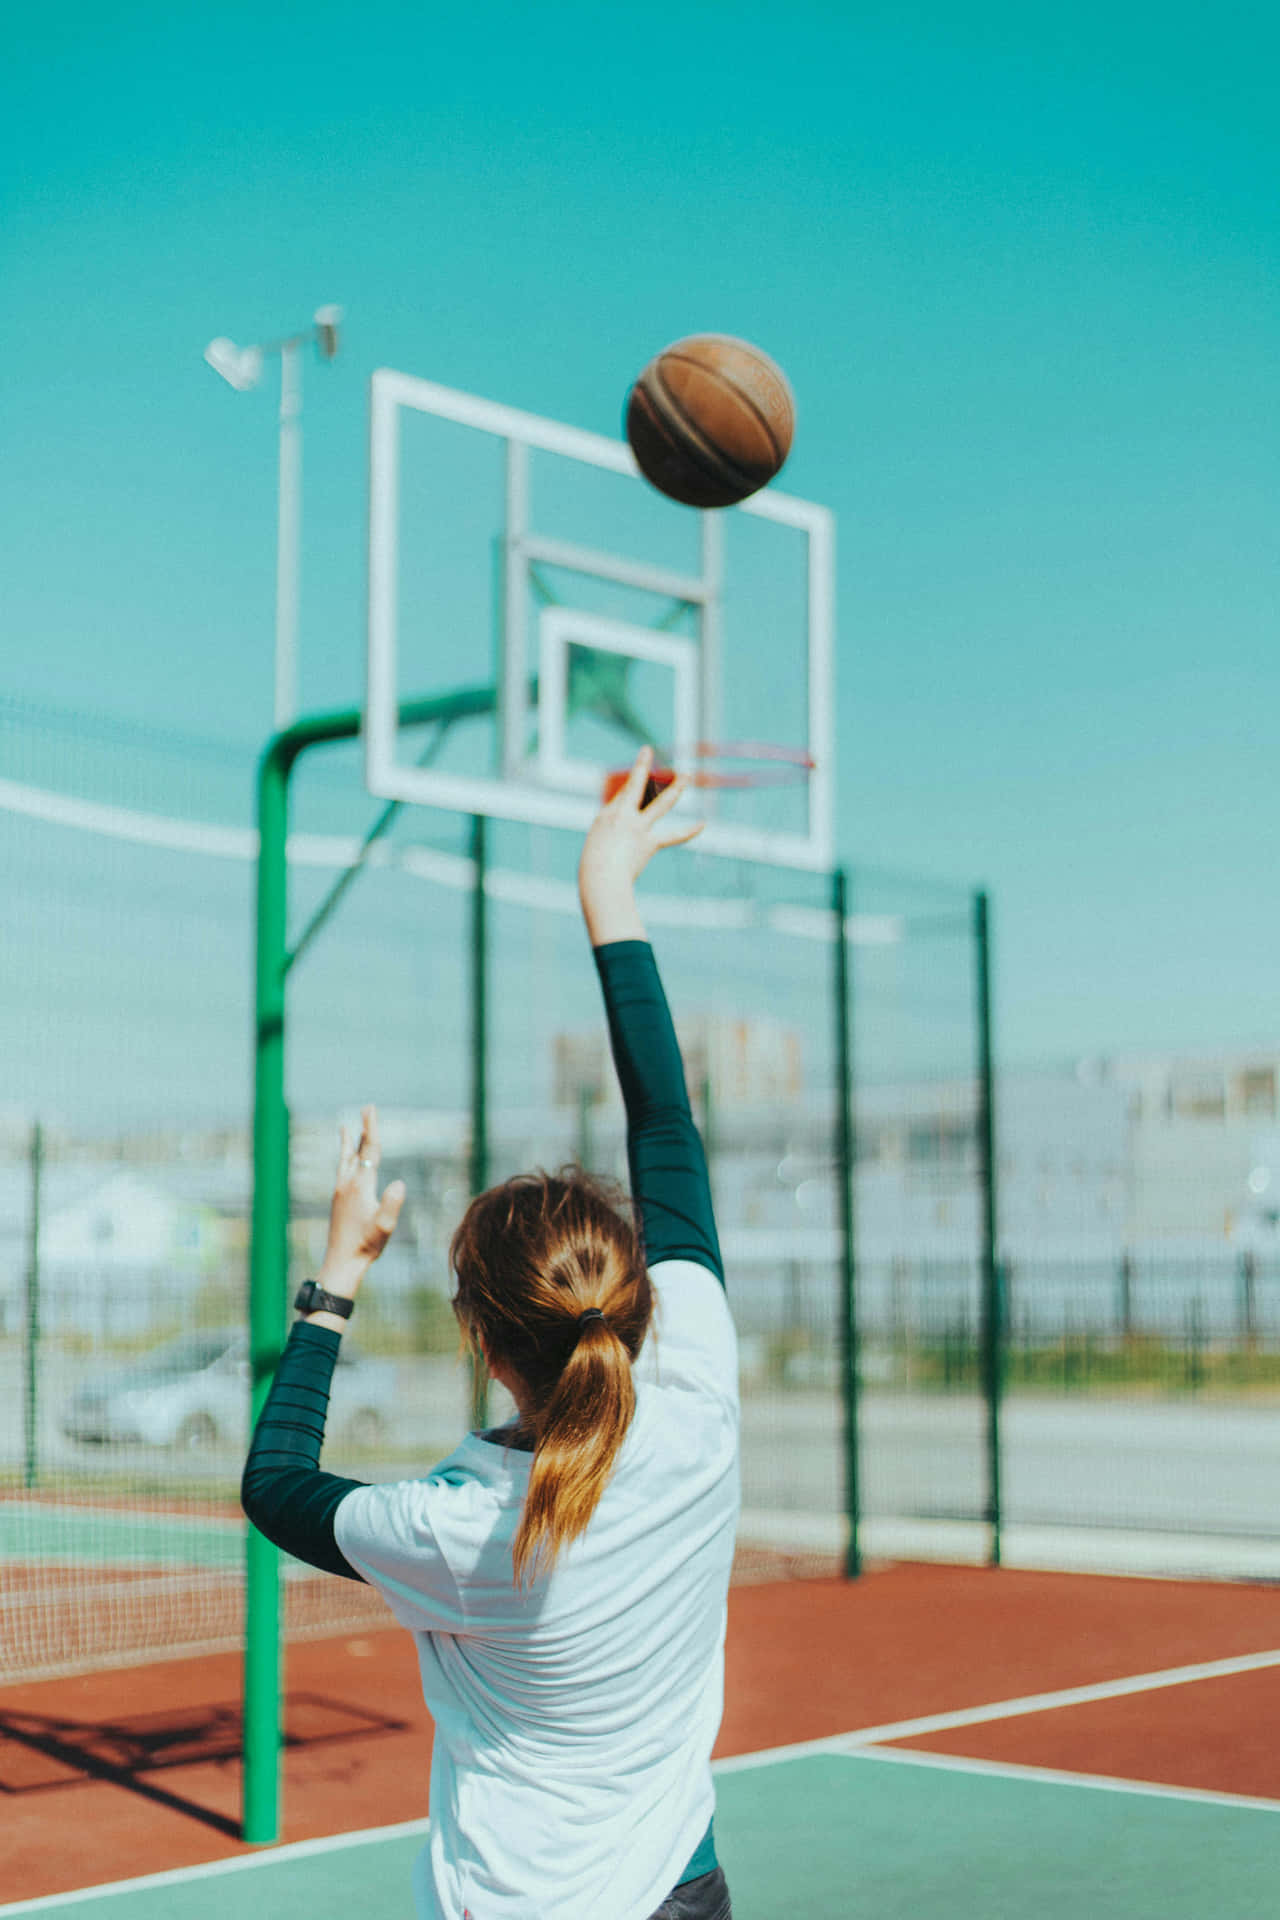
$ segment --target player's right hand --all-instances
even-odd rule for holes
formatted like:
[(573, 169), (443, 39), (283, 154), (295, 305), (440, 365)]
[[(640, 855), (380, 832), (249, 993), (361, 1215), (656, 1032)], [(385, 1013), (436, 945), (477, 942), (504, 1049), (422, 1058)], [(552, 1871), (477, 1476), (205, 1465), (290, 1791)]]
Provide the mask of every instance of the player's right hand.
[(331, 1206), (329, 1232), (325, 1258), (315, 1278), (329, 1291), (354, 1299), (367, 1268), (381, 1255), (397, 1223), (406, 1194), (405, 1182), (396, 1179), (379, 1197), (378, 1180), (381, 1152), (376, 1106), (368, 1105), (361, 1109), (362, 1129), (357, 1142), (344, 1124), (340, 1131), (339, 1162)]

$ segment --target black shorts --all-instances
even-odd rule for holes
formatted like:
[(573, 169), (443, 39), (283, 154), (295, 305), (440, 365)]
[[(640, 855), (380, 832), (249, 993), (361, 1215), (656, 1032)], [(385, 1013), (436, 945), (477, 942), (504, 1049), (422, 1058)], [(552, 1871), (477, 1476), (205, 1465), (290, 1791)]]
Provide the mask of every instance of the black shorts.
[(713, 1871), (676, 1886), (649, 1920), (732, 1920), (729, 1889), (722, 1869), (718, 1865)]

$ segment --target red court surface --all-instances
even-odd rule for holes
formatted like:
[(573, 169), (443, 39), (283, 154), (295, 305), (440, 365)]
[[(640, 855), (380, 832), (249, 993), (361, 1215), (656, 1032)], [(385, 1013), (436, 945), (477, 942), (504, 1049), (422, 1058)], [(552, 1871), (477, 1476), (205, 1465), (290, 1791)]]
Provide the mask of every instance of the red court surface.
[(725, 1711), (719, 1756), (834, 1735), (883, 1723), (1280, 1647), (1280, 1596), (1270, 1587), (899, 1564), (857, 1582), (819, 1581), (731, 1592)]
[[(896, 1564), (851, 1583), (829, 1578), (733, 1588), (730, 1595), (725, 1711), (717, 1758), (824, 1738), (909, 1719), (1269, 1650), (1280, 1645), (1280, 1602), (1271, 1588)], [(0, 1782), (6, 1843), (0, 1900), (30, 1897), (240, 1854), (239, 1659), (221, 1654), (29, 1684), (0, 1692)], [(432, 1727), (421, 1700), (414, 1644), (406, 1633), (395, 1629), (295, 1644), (288, 1651), (284, 1840), (298, 1840), (417, 1819), (426, 1813)], [(1280, 1764), (1273, 1733), (1280, 1701), (1280, 1670), (1263, 1670), (900, 1741), (903, 1747), (1280, 1799)]]
[(892, 1742), (897, 1747), (1020, 1766), (1049, 1768), (1204, 1791), (1280, 1799), (1280, 1666), (1223, 1678), (1212, 1679)]

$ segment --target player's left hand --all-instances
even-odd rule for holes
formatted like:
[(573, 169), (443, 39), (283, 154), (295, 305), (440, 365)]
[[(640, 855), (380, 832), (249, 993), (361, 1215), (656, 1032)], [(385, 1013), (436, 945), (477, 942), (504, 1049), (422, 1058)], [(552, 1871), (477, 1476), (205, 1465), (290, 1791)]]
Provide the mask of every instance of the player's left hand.
[(349, 1127), (340, 1128), (340, 1157), (331, 1208), (327, 1251), (316, 1281), (327, 1290), (348, 1298), (354, 1298), (366, 1270), (382, 1253), (396, 1225), (407, 1192), (403, 1180), (393, 1181), (379, 1198), (377, 1184), (381, 1153), (376, 1108), (370, 1105), (361, 1109), (362, 1127), (358, 1141), (353, 1142)]
[(601, 807), (585, 839), (579, 863), (579, 889), (585, 902), (596, 894), (632, 885), (656, 852), (691, 840), (702, 831), (704, 821), (671, 820), (667, 818), (689, 786), (688, 775), (680, 774), (663, 787), (647, 806), (643, 800), (654, 759), (652, 747), (642, 746), (626, 779), (613, 798)]

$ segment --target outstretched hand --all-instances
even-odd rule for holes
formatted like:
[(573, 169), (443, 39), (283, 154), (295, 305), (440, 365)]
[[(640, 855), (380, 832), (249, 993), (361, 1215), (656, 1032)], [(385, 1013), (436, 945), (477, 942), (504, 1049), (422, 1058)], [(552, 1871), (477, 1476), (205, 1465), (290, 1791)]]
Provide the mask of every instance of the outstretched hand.
[(654, 757), (651, 747), (640, 751), (625, 783), (597, 815), (584, 841), (578, 875), (580, 899), (592, 942), (597, 946), (612, 940), (646, 936), (634, 902), (633, 885), (656, 851), (692, 840), (702, 829), (703, 821), (673, 822), (668, 818), (689, 784), (686, 776), (678, 776), (645, 806), (641, 804)]
[(340, 1156), (331, 1208), (327, 1251), (319, 1279), (327, 1290), (353, 1299), (366, 1270), (381, 1255), (397, 1222), (407, 1192), (403, 1180), (391, 1182), (379, 1199), (377, 1182), (381, 1153), (376, 1107), (369, 1105), (361, 1109), (362, 1129), (357, 1143), (345, 1125), (340, 1130)]

